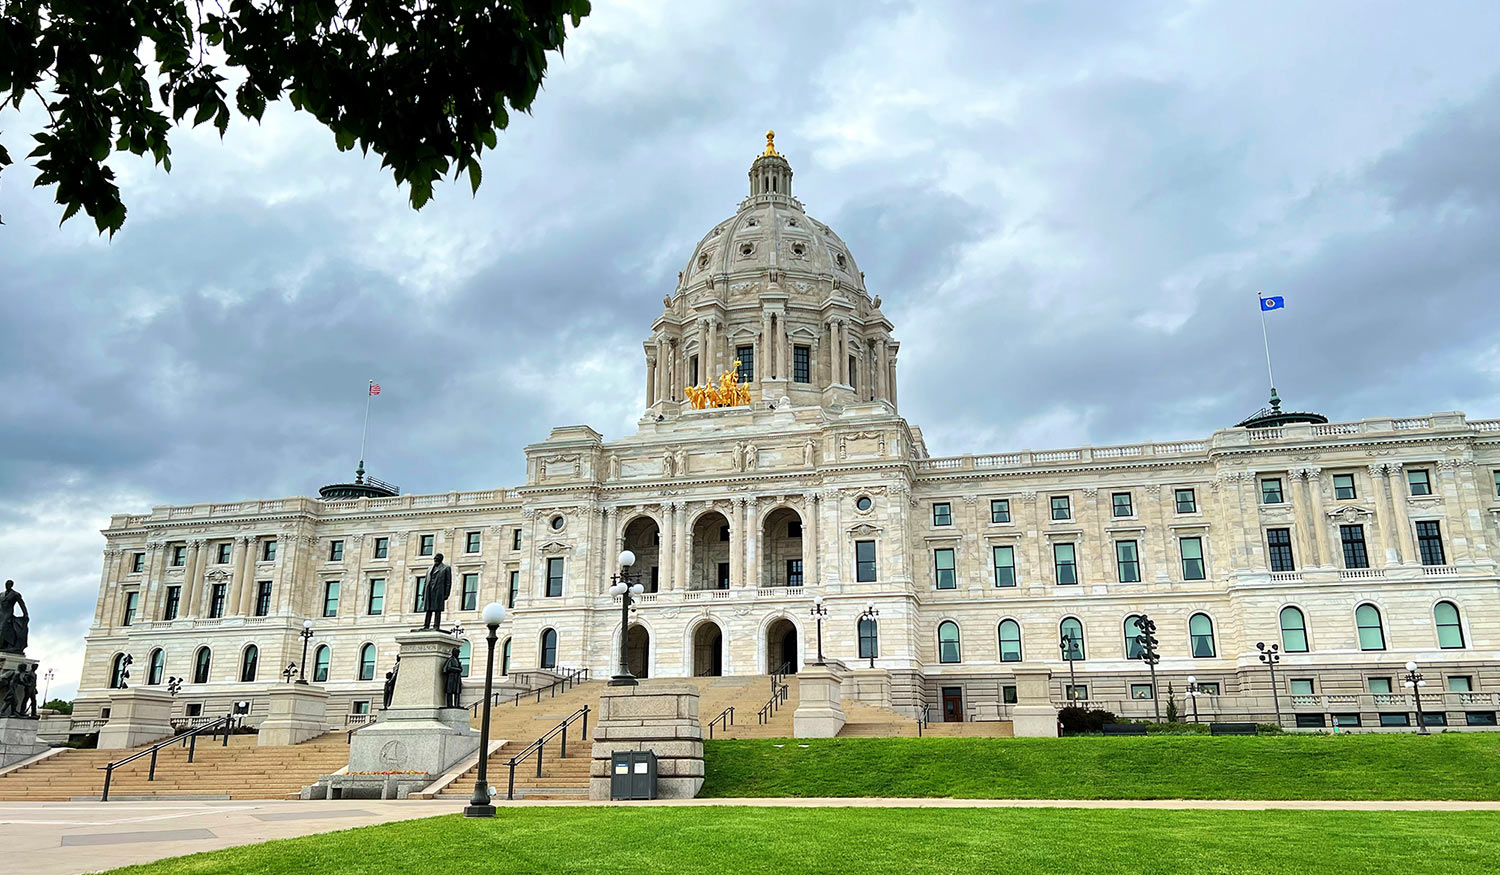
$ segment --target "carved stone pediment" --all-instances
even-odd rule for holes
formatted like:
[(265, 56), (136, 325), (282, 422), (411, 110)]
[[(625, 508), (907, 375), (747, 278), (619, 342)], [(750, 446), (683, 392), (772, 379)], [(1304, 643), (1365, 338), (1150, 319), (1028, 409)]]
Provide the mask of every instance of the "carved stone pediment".
[(1373, 511), (1364, 507), (1350, 505), (1327, 510), (1326, 514), (1330, 521), (1346, 524), (1353, 524), (1369, 518), (1373, 516)]
[(232, 576), (228, 572), (222, 569), (213, 569), (205, 575), (206, 579), (211, 583), (221, 583), (228, 582)]
[(540, 552), (544, 555), (554, 555), (571, 553), (573, 549), (573, 545), (563, 542), (553, 541), (541, 545)]
[(868, 523), (861, 523), (852, 527), (848, 530), (849, 534), (856, 537), (877, 535), (881, 533), (883, 529)]

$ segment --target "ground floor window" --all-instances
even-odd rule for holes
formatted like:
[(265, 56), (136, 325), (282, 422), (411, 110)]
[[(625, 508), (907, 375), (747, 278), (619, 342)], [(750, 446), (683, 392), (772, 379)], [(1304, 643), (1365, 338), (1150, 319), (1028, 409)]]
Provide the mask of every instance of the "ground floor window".
[(1496, 712), (1467, 712), (1466, 717), (1466, 724), (1470, 726), (1497, 726), (1497, 721)]
[(1321, 728), (1326, 726), (1325, 718), (1323, 714), (1297, 714), (1295, 717), (1295, 725), (1300, 728)]
[(1130, 684), (1130, 695), (1133, 700), (1149, 700), (1153, 698), (1152, 689), (1152, 685), (1148, 683)]
[(1361, 727), (1361, 721), (1360, 715), (1356, 713), (1348, 713), (1346, 714), (1336, 714), (1332, 715), (1333, 727)]
[(1410, 725), (1410, 718), (1408, 714), (1404, 713), (1383, 713), (1379, 715), (1379, 721), (1381, 726), (1401, 727)]
[(1067, 699), (1075, 701), (1088, 700), (1088, 686), (1085, 684), (1070, 684), (1065, 687), (1065, 694)]

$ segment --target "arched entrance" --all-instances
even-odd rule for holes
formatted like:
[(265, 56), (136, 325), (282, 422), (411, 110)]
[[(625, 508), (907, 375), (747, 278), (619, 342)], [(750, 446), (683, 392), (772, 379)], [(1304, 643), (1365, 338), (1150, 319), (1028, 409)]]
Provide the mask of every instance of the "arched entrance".
[(697, 518), (692, 527), (692, 546), (687, 589), (729, 589), (730, 543), (729, 522), (724, 515), (716, 511), (710, 511)]
[(780, 507), (768, 514), (765, 519), (762, 540), (764, 547), (761, 574), (762, 586), (800, 587), (804, 585), (803, 538), (801, 516), (794, 510), (787, 507)]
[(647, 592), (658, 592), (659, 585), (660, 530), (656, 521), (647, 516), (639, 516), (629, 521), (623, 531), (623, 547), (633, 552), (636, 558), (632, 571), (640, 576), (639, 581)]
[(705, 621), (694, 630), (692, 651), (693, 655), (693, 676), (723, 676), (723, 645), (722, 632), (718, 624), (712, 621)]
[(767, 627), (766, 635), (767, 673), (771, 674), (785, 671), (796, 674), (799, 663), (799, 634), (795, 625), (787, 618), (778, 618)]
[(628, 631), (626, 641), (626, 663), (631, 675), (637, 678), (648, 678), (650, 633), (642, 626), (633, 624)]

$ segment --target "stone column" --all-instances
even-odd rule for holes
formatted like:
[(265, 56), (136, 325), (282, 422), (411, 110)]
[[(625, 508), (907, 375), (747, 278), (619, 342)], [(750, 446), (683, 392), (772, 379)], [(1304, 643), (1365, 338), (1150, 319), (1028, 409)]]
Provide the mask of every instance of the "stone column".
[(648, 356), (647, 365), (646, 406), (648, 407), (654, 404), (658, 400), (657, 395), (657, 359)]
[(1315, 540), (1311, 531), (1312, 525), (1309, 512), (1310, 498), (1307, 493), (1306, 482), (1306, 468), (1292, 468), (1287, 471), (1288, 497), (1292, 503), (1295, 524), (1294, 529), (1294, 539), (1296, 555), (1296, 567), (1300, 569), (1314, 567), (1319, 564), (1315, 548)]
[(96, 600), (96, 626), (107, 629), (114, 625), (114, 606), (118, 585), (118, 575), (114, 573), (112, 548), (106, 547), (102, 564), (100, 586)]
[(1051, 703), (1050, 692), (1050, 670), (1018, 670), (1014, 671), (1017, 690), (1017, 704), (1011, 708), (1013, 733), (1015, 737), (1058, 737), (1057, 710)]
[(849, 325), (846, 319), (839, 320), (840, 340), (839, 344), (840, 350), (839, 362), (843, 378), (841, 382), (846, 385), (851, 385), (851, 375), (849, 369), (850, 341)]
[(842, 674), (831, 665), (805, 664), (798, 673), (799, 687), (798, 703), (793, 713), (794, 738), (835, 738), (845, 723), (845, 715), (841, 705)]
[(239, 616), (249, 616), (253, 614), (253, 607), (257, 589), (256, 574), (259, 544), (258, 536), (246, 536), (243, 561), (238, 588), (239, 597), (228, 609)]
[(682, 502), (679, 508), (679, 530), (683, 533), (678, 548), (678, 572), (676, 577), (679, 589), (686, 590), (690, 588), (691, 582), (693, 539), (693, 535), (688, 522), (686, 512), (686, 502)]
[(1403, 564), (1416, 564), (1417, 560), (1415, 541), (1404, 499), (1406, 490), (1402, 473), (1402, 463), (1397, 462), (1385, 464), (1389, 499), (1393, 513), (1392, 534)]
[(745, 543), (744, 521), (745, 513), (745, 497), (737, 496), (732, 499), (730, 527), (730, 587), (736, 588), (744, 585), (745, 581), (743, 570)]
[(618, 507), (608, 507), (605, 511), (605, 520), (602, 543), (601, 558), (602, 567), (596, 584), (601, 592), (607, 591), (609, 585), (608, 578), (613, 572), (613, 565), (619, 552), (617, 531), (618, 525)]
[(1307, 485), (1310, 492), (1312, 525), (1318, 552), (1320, 566), (1330, 568), (1336, 565), (1329, 538), (1329, 523), (1325, 513), (1323, 490), (1324, 485), (1321, 475), (1321, 469), (1316, 466), (1303, 469), (1307, 476)]
[(897, 364), (896, 357), (888, 353), (889, 363), (889, 372), (887, 386), (888, 398), (894, 409), (898, 404), (897, 390)]
[(887, 341), (883, 337), (877, 340), (876, 354), (878, 362), (876, 372), (877, 378), (875, 386), (877, 398), (888, 398), (888, 370)]
[(774, 344), (771, 326), (773, 317), (768, 311), (762, 310), (761, 327), (756, 375), (756, 380), (775, 379)]
[(820, 508), (820, 493), (815, 490), (806, 494), (804, 500), (804, 508), (806, 512), (806, 519), (804, 523), (803, 546), (804, 584), (809, 586), (819, 584), (818, 570), (819, 536), (818, 516)]
[(660, 518), (660, 542), (658, 546), (659, 590), (668, 591), (672, 590), (673, 566), (675, 559), (675, 547), (676, 535), (672, 507), (675, 502), (665, 502), (659, 506)]
[(1368, 466), (1371, 482), (1375, 508), (1376, 521), (1380, 529), (1384, 560), (1380, 567), (1401, 563), (1401, 557), (1399, 546), (1399, 540), (1394, 533), (1394, 526), (1388, 493), (1388, 484), (1384, 474), (1385, 464), (1376, 463)]
[(652, 750), (657, 756), (658, 776), (656, 791), (659, 798), (693, 798), (702, 786), (704, 773), (702, 735), (697, 687), (690, 684), (643, 680), (639, 685), (604, 688), (601, 693), (593, 746), (589, 798), (593, 800), (610, 800), (612, 755), (618, 751)]
[(758, 560), (757, 552), (761, 523), (760, 519), (759, 498), (750, 497), (746, 500), (745, 547), (745, 585), (751, 587), (759, 587), (763, 585), (761, 570), (761, 564)]
[(143, 617), (156, 623), (161, 621), (164, 608), (165, 590), (162, 579), (159, 558), (160, 544), (156, 542), (149, 542), (146, 546), (146, 558), (143, 578), (145, 582), (143, 588), (148, 593), (143, 599)]
[(182, 590), (179, 603), (179, 616), (196, 617), (201, 615), (203, 598), (201, 578), (197, 573), (198, 560), (204, 540), (196, 539), (189, 542), (183, 575)]

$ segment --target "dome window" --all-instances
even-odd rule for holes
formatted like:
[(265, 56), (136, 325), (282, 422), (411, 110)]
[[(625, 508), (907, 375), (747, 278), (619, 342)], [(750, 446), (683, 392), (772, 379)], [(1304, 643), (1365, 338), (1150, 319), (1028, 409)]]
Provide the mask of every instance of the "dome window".
[(792, 253), (797, 257), (802, 257), (805, 253), (805, 246), (801, 243), (794, 243), (792, 247)]
[(872, 499), (866, 495), (862, 495), (857, 498), (855, 502), (856, 509), (861, 512), (868, 512), (871, 508), (873, 504)]
[(754, 253), (754, 244), (747, 242), (741, 244), (739, 250), (741, 257), (748, 257)]
[(698, 267), (701, 269), (707, 268), (709, 264), (710, 256), (707, 252), (699, 256)]
[(837, 266), (841, 269), (846, 269), (847, 265), (847, 261), (845, 255), (841, 253), (838, 253), (835, 258)]
[(563, 527), (565, 523), (564, 517), (560, 515), (556, 515), (550, 519), (550, 526), (553, 531), (560, 531)]
[(759, 223), (757, 218), (751, 218), (747, 220), (746, 225), (747, 228), (752, 228), (757, 227)]
[(787, 220), (788, 227), (792, 227), (794, 228), (799, 226), (796, 217), (792, 217)]

